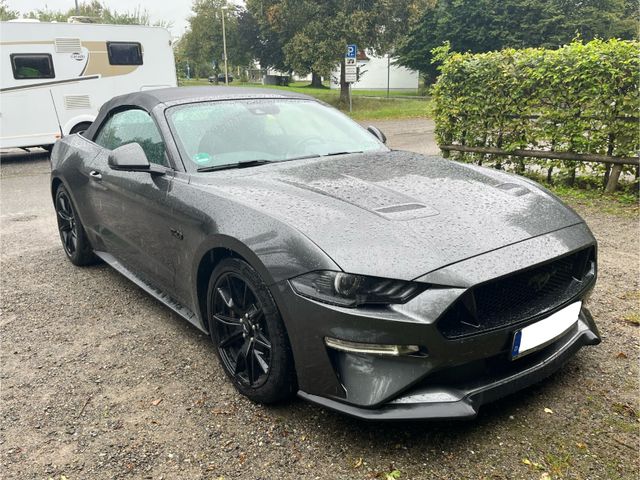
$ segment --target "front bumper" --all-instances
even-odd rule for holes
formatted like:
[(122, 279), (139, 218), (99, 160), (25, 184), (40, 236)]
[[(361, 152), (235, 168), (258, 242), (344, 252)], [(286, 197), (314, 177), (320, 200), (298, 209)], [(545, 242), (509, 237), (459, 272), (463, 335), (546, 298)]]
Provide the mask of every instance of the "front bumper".
[[(298, 379), (299, 397), (358, 418), (376, 420), (463, 418), (475, 418), (481, 405), (533, 384), (556, 371), (582, 346), (599, 344), (600, 337), (592, 317), (584, 305), (595, 283), (595, 274), (577, 291), (552, 308), (513, 323), (463, 337), (445, 336), (438, 325), (444, 314), (459, 301), (468, 289), (536, 265), (555, 260), (559, 257), (595, 246), (595, 241), (584, 223), (517, 244), (440, 269), (418, 280), (435, 285), (405, 304), (386, 307), (343, 308), (322, 303), (298, 295), (287, 281), (274, 284), (272, 289), (290, 337)], [(578, 321), (571, 329), (542, 349), (511, 361), (510, 356), (514, 334), (519, 329), (548, 317), (563, 308), (578, 301), (583, 302)], [(339, 351), (325, 346), (325, 337), (356, 343), (421, 347), (419, 355), (386, 356)]]
[(462, 420), (475, 418), (481, 406), (541, 381), (558, 370), (584, 345), (595, 345), (600, 343), (600, 337), (588, 312), (583, 310), (577, 325), (553, 344), (531, 355), (523, 368), (515, 365), (513, 371), (482, 377), (473, 381), (465, 381), (416, 387), (385, 404), (376, 408), (364, 408), (300, 391), (297, 394), (303, 399), (356, 418), (373, 421), (428, 420), (457, 419)]

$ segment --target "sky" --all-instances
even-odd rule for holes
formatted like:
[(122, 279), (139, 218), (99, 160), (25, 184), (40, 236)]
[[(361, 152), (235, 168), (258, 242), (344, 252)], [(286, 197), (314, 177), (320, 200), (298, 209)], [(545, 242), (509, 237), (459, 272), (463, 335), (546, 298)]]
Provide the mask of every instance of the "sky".
[[(171, 21), (173, 24), (170, 29), (173, 36), (181, 36), (188, 24), (187, 18), (192, 15), (191, 8), (192, 0), (102, 0), (101, 3), (111, 9), (123, 12), (135, 10), (139, 6), (141, 10), (147, 10), (153, 22), (160, 20)], [(51, 10), (65, 10), (75, 7), (75, 0), (7, 0), (6, 3), (10, 9), (22, 12), (27, 12), (33, 10), (47, 8)]]

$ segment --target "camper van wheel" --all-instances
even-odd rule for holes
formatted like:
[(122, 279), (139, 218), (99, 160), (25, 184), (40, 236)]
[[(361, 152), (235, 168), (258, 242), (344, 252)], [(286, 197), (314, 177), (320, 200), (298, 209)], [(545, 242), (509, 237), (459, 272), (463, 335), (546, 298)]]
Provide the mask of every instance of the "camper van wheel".
[(73, 127), (70, 131), (70, 134), (74, 134), (78, 133), (81, 134), (86, 130), (88, 129), (91, 124), (91, 122), (81, 122)]

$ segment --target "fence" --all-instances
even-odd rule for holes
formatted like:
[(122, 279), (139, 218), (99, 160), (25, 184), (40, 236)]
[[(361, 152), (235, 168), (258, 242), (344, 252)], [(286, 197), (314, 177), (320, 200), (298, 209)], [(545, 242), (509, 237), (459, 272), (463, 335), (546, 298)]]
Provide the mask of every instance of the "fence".
[(603, 173), (607, 192), (614, 190), (622, 173), (637, 174), (640, 137), (638, 114), (640, 107), (640, 46), (638, 42), (611, 40), (607, 41), (595, 40), (586, 44), (575, 42), (556, 50), (534, 49), (516, 50), (512, 49), (481, 54), (454, 54), (441, 50), (439, 57), (443, 62), (439, 79), (434, 88), (436, 133), (441, 149), (445, 152), (473, 153), (478, 162), (505, 156), (512, 162), (515, 157), (517, 169), (524, 169), (525, 162), (547, 169), (549, 178), (553, 169), (567, 172), (570, 178), (575, 178), (577, 168), (592, 174)]

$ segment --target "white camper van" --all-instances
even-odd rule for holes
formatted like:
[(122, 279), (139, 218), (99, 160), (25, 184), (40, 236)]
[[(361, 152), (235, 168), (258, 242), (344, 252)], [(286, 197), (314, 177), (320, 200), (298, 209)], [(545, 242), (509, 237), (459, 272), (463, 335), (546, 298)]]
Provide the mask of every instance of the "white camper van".
[(85, 130), (94, 119), (102, 104), (117, 95), (134, 91), (175, 86), (177, 82), (170, 34), (166, 29), (146, 26), (11, 21), (0, 23), (0, 148), (24, 148), (38, 146), (49, 148), (61, 136)]

